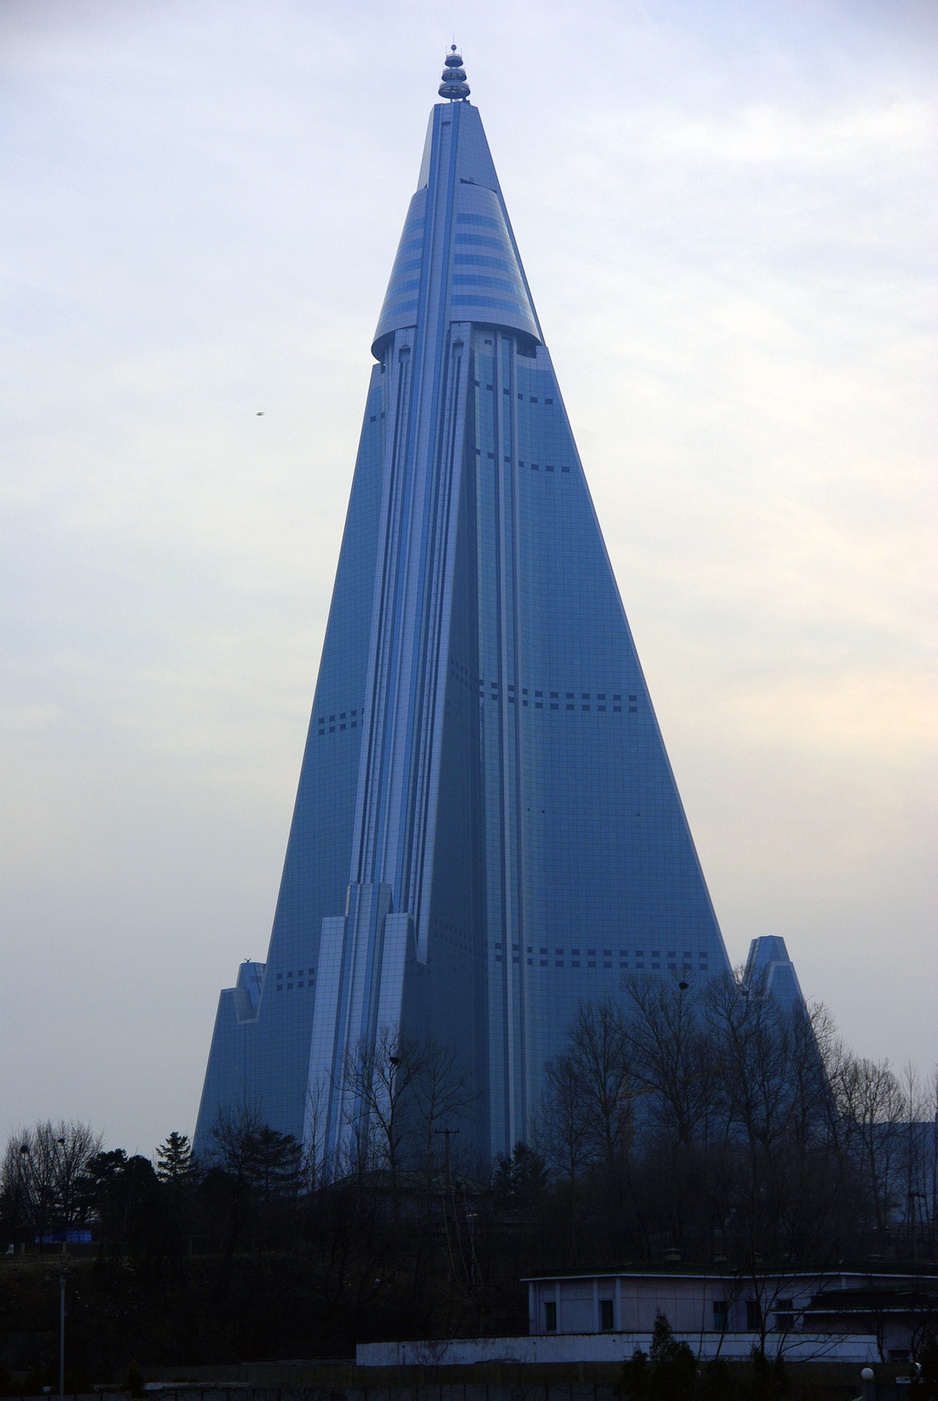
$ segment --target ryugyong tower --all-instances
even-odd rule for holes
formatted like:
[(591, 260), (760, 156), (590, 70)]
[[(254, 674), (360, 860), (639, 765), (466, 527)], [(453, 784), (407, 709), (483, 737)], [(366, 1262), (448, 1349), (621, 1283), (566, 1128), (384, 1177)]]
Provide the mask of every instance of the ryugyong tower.
[(361, 1109), (347, 1069), (387, 1034), (453, 1048), (473, 1098), (460, 1140), (487, 1157), (525, 1138), (540, 1099), (544, 1064), (559, 1048), (581, 1000), (619, 992), (624, 974), (711, 976), (729, 971), (728, 959), (634, 646), (479, 117), (456, 50), (449, 55), (373, 344), (374, 359), (347, 519), (267, 962), (242, 964), (236, 987), (221, 993), (194, 1143), (204, 1153), (218, 1112), (245, 1104), (281, 1132), (309, 1136), (311, 1107), (327, 1154), (339, 1153)]

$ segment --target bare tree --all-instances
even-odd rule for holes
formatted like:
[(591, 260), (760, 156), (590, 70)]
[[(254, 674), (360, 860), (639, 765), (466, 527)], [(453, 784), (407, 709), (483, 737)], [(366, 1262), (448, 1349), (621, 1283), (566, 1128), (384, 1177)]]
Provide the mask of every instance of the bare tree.
[(654, 1121), (676, 1147), (686, 1150), (705, 1141), (714, 1106), (714, 1085), (708, 1038), (702, 1021), (699, 995), (686, 974), (669, 979), (634, 977), (626, 982), (627, 1014), (623, 1028), (633, 1076), (649, 1100)]
[(554, 1175), (566, 1182), (571, 1189), (575, 1188), (585, 1167), (593, 1160), (593, 1142), (590, 1130), (590, 1117), (585, 1101), (582, 1072), (575, 1056), (565, 1051), (547, 1064), (545, 1071), (545, 1088), (539, 1114), (537, 1139), (544, 1151), (546, 1160)]
[(613, 1181), (628, 1161), (634, 1139), (635, 1100), (638, 1088), (630, 1057), (630, 1043), (621, 1006), (608, 997), (581, 1005), (569, 1036), (570, 1067), (578, 1079), (583, 1120), (588, 1142), (595, 1160), (602, 1166), (607, 1182)]
[(308, 1190), (314, 1191), (330, 1179), (330, 1165), (325, 1144), (325, 1126), (328, 1102), (327, 1083), (324, 1077), (308, 1088), (304, 1124), (304, 1167)]
[(899, 1151), (904, 1105), (902, 1090), (887, 1061), (876, 1062), (846, 1054), (840, 1061), (833, 1089), (847, 1141), (863, 1165), (869, 1186), (876, 1236), (881, 1250), (886, 1248), (890, 1221), (896, 1209), (901, 1180)]
[(425, 1051), (415, 1043), (401, 1036), (395, 1027), (380, 1027), (373, 1046), (363, 1040), (345, 1057), (344, 1082), (347, 1092), (349, 1123), (353, 1136), (357, 1171), (380, 1170), (388, 1172), (395, 1220), (400, 1216), (400, 1174), (405, 1161), (415, 1159), (417, 1151), (417, 1122), (414, 1098), (416, 1083), (425, 1070)]
[(791, 1071), (791, 1020), (785, 1018), (772, 998), (761, 995), (758, 988), (741, 986), (736, 979), (714, 980), (706, 995), (707, 1024), (716, 1052), (716, 1069), (730, 1127), (743, 1135), (753, 1164), (771, 1154), (790, 1132), (792, 1094)]
[(438, 1154), (437, 1139), (441, 1133), (459, 1132), (459, 1124), (476, 1097), (461, 1069), (457, 1052), (429, 1037), (419, 1040), (402, 1036), (396, 1027), (381, 1027), (372, 1047), (363, 1041), (345, 1058), (344, 1081), (348, 1094), (348, 1120), (355, 1144), (353, 1151), (359, 1166), (387, 1170), (396, 1201), (401, 1169), (422, 1167), (426, 1174), (433, 1175)]
[(100, 1149), (102, 1139), (81, 1121), (46, 1121), (12, 1135), (7, 1145), (0, 1171), (0, 1189), (13, 1207), (13, 1216), (33, 1233), (41, 1248), (51, 1233), (68, 1231), (81, 1221), (86, 1205), (82, 1179), (88, 1163)]
[[(458, 1133), (467, 1113), (475, 1102), (477, 1096), (461, 1068), (458, 1054), (454, 1048), (443, 1045), (428, 1037), (417, 1046), (418, 1070), (412, 1083), (415, 1117), (422, 1138), (424, 1167), (429, 1181), (433, 1176), (437, 1159), (436, 1148), (438, 1138), (443, 1135), (447, 1142), (452, 1133)], [(444, 1148), (444, 1155), (449, 1165), (450, 1153)]]

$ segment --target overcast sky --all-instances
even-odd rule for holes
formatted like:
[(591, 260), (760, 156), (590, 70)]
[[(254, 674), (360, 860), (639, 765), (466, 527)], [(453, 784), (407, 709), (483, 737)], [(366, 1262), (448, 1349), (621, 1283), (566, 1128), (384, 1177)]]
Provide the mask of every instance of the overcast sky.
[(367, 385), (371, 339), (417, 168), (445, 45), (459, 41), (716, 909), (734, 963), (758, 934), (784, 935), (807, 996), (825, 1000), (856, 1051), (928, 1072), (938, 1059), (932, 633), (936, 199), (934, 179), (938, 10), (926, 0), (375, 0), (1, 0), (3, 250), (2, 663), (0, 1134), (47, 1116), (83, 1117), (113, 1145), (150, 1154), (170, 1130), (193, 1130), (219, 988), (233, 982), (239, 960), (266, 952)]

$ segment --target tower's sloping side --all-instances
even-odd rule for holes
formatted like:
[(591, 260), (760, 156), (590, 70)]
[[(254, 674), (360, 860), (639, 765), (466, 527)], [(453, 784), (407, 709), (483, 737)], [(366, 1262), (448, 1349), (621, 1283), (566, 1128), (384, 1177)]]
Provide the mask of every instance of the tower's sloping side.
[(370, 618), (376, 566), (383, 449), (383, 401), (380, 365), (372, 374), (319, 673), (261, 992), (250, 1006), (239, 1005), (235, 988), (221, 994), (194, 1143), (198, 1154), (211, 1151), (210, 1131), (221, 1111), (256, 1114), (281, 1131), (302, 1137), (306, 1107), (309, 1048), (318, 964), (320, 926), (323, 915), (342, 908), (347, 887), (365, 694)]
[(546, 348), (530, 356), (504, 335), (479, 330), (475, 336), (476, 443), (480, 604), (480, 684), (486, 804), (490, 1082), (493, 1143), (507, 1144), (530, 1124), (540, 1099), (544, 1062), (558, 1052), (581, 1000), (617, 993), (624, 975), (682, 973), (694, 979), (728, 971), (726, 954), (611, 569)]
[(410, 206), (372, 349), (377, 357), (261, 999), (238, 1021), (232, 996), (223, 993), (198, 1134), (238, 1089), (281, 1131), (322, 1135), (327, 1154), (361, 1142), (367, 1116), (355, 1083), (384, 1036), (450, 1049), (467, 1091), (462, 1141), (485, 1153), (504, 1152), (530, 1132), (539, 1103), (545, 1062), (557, 1053), (583, 999), (618, 994), (624, 974), (706, 978), (729, 970), (726, 954), (607, 556), (477, 111), (464, 101), (433, 108), (418, 188)]

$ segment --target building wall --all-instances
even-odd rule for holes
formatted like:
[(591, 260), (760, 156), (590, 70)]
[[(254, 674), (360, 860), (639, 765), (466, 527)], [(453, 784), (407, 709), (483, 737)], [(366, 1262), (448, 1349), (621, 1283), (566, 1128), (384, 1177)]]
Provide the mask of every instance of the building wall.
[(792, 1347), (804, 1353), (818, 1338), (873, 1337), (880, 1360), (899, 1360), (923, 1343), (938, 1294), (938, 1278), (932, 1276), (798, 1271), (749, 1277), (739, 1274), (602, 1274), (529, 1280), (529, 1328), (532, 1336), (542, 1338), (616, 1332), (651, 1334), (658, 1312), (665, 1315), (675, 1335), (709, 1351), (723, 1350), (722, 1338), (766, 1339), (771, 1351), (783, 1345), (787, 1355)]

